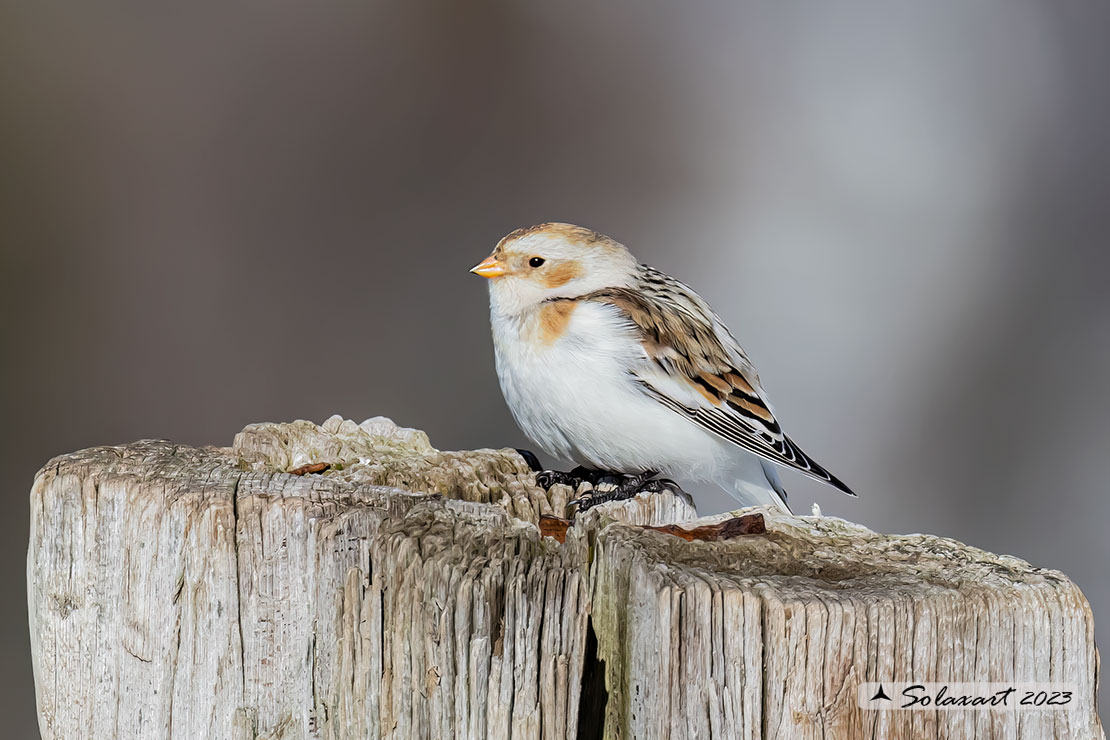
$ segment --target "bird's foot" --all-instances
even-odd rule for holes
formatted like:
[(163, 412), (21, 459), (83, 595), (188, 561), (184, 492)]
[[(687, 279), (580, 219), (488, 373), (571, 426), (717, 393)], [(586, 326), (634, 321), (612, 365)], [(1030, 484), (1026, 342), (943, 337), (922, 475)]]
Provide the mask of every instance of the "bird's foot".
[(568, 472), (552, 470), (542, 470), (536, 473), (536, 483), (546, 490), (550, 490), (552, 486), (560, 484), (566, 485), (576, 491), (584, 482), (595, 488), (602, 482), (616, 475), (603, 471), (592, 470), (579, 466)]
[(554, 470), (542, 470), (537, 472), (535, 476), (537, 484), (547, 492), (556, 485), (565, 485), (576, 491), (581, 484), (583, 479), (571, 473)]
[(616, 475), (605, 471), (598, 471), (579, 466), (568, 472), (544, 469), (534, 454), (526, 450), (517, 450), (535, 473), (536, 483), (546, 491), (556, 485), (565, 485), (576, 491), (584, 483), (589, 483), (592, 487), (596, 487), (600, 481)]
[(557, 485), (566, 485), (575, 492), (584, 484), (589, 484), (591, 490), (568, 503), (579, 513), (604, 503), (627, 500), (641, 493), (658, 493), (669, 491), (688, 497), (674, 480), (654, 477), (658, 474), (655, 470), (637, 474), (627, 474), (590, 469), (579, 466), (568, 472), (544, 469), (535, 454), (527, 450), (516, 449), (535, 474), (536, 483), (546, 491)]
[(635, 475), (605, 475), (599, 479), (592, 492), (571, 502), (576, 508), (578, 514), (603, 503), (632, 499), (640, 493), (659, 493), (666, 491), (681, 492), (681, 488), (673, 480), (654, 478), (657, 474), (654, 470)]

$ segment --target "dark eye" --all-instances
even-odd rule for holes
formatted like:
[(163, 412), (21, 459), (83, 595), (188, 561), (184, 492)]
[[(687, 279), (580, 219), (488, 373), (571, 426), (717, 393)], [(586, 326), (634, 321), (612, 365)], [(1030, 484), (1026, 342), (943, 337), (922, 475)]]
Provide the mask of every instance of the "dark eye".
[(533, 268), (539, 268), (545, 263), (545, 259), (540, 257), (534, 257), (529, 260), (529, 265)]

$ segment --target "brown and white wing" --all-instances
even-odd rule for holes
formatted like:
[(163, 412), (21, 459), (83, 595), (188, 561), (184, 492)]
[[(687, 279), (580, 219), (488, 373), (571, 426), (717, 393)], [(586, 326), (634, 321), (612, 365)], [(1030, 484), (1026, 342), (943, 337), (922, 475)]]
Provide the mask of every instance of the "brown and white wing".
[(644, 391), (672, 410), (726, 440), (765, 459), (795, 469), (812, 478), (831, 485), (848, 494), (856, 495), (842, 482), (805, 454), (781, 429), (750, 360), (723, 323), (690, 288), (662, 273), (643, 267), (640, 289), (613, 288), (595, 292), (584, 299), (613, 305), (623, 313), (638, 330), (648, 361), (632, 372)]

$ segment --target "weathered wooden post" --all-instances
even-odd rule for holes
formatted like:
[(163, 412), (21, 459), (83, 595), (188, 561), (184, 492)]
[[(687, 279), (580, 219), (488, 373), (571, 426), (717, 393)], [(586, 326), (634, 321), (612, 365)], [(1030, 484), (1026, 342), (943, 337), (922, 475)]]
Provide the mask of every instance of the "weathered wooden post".
[[(46, 740), (64, 739), (554, 738), (1103, 738), (1095, 704), (1097, 662), (1089, 605), (1064, 575), (931, 536), (883, 536), (836, 519), (736, 516), (699, 520), (683, 496), (666, 493), (595, 507), (568, 528), (542, 516), (565, 516), (569, 489), (540, 490), (526, 464), (512, 451), (436, 452), (424, 434), (375, 419), (360, 425), (334, 417), (320, 427), (307, 422), (248, 426), (229, 448), (190, 448), (159, 441), (87, 450), (50, 461), (34, 483), (28, 567), (30, 622), (40, 727)], [(1066, 710), (875, 711), (858, 706), (860, 684), (883, 681), (946, 682), (1050, 682), (1072, 686), (1077, 696)]]

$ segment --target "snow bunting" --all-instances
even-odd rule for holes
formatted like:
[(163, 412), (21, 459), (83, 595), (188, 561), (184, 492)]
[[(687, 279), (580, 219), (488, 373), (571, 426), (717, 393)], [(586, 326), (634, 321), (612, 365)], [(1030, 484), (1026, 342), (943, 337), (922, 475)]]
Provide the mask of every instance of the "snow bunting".
[(547, 453), (591, 470), (627, 473), (636, 487), (658, 474), (716, 482), (746, 505), (773, 503), (789, 511), (775, 464), (788, 467), (854, 495), (848, 487), (807, 456), (782, 432), (751, 361), (722, 321), (692, 289), (668, 275), (639, 263), (623, 245), (595, 231), (569, 224), (547, 223), (509, 233), (472, 272), (489, 279), (492, 330), (499, 383), (514, 419), (530, 439)]

